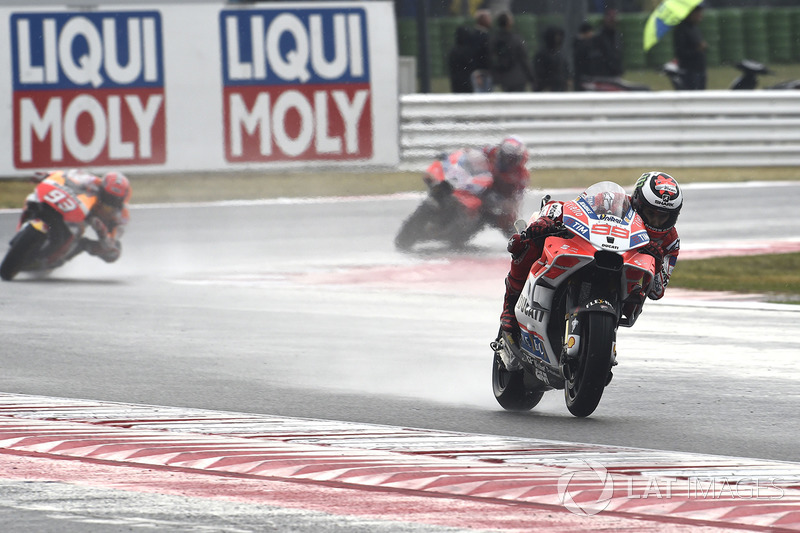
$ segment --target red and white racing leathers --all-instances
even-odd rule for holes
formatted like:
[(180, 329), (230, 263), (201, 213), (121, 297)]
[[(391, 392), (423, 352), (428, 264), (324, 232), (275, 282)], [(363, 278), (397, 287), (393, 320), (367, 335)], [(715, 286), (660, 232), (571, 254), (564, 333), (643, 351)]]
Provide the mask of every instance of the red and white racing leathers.
[(499, 171), (496, 165), (499, 146), (485, 146), (484, 151), (489, 163), (494, 182), (490, 192), (488, 201), (498, 203), (497, 210), (502, 213), (494, 222), (498, 228), (513, 232), (513, 225), (518, 216), (518, 211), (522, 203), (524, 192), (530, 180), (530, 173), (526, 167), (527, 157), (523, 158), (518, 165), (504, 172)]
[[(555, 230), (558, 224), (563, 222), (562, 202), (550, 202), (544, 206), (536, 216), (532, 218), (526, 231), (526, 238), (520, 233), (516, 233), (509, 239), (508, 250), (513, 257), (505, 282), (506, 287), (501, 318), (501, 329), (512, 334), (518, 327), (514, 308), (533, 264), (541, 257), (544, 247), (544, 237)], [(679, 252), (680, 241), (675, 227), (666, 232), (655, 232), (647, 230), (653, 244), (658, 250), (661, 256), (660, 267), (646, 295), (641, 294), (655, 300), (662, 298), (677, 260)], [(624, 303), (623, 314), (629, 317), (634, 316), (641, 310), (641, 302), (632, 301)]]

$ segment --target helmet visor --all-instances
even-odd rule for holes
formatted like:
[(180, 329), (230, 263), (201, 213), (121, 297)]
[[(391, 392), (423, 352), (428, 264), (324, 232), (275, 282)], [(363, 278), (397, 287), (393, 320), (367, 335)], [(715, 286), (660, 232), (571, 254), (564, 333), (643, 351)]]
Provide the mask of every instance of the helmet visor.
[(647, 226), (649, 226), (656, 230), (665, 231), (673, 227), (677, 219), (678, 213), (674, 212), (663, 211), (646, 204), (642, 203), (638, 211)]
[(501, 150), (497, 159), (497, 167), (500, 172), (508, 172), (519, 166), (522, 159), (522, 154)]
[(119, 208), (123, 206), (124, 200), (124, 196), (118, 196), (103, 190), (100, 195), (101, 202), (105, 204), (115, 208)]

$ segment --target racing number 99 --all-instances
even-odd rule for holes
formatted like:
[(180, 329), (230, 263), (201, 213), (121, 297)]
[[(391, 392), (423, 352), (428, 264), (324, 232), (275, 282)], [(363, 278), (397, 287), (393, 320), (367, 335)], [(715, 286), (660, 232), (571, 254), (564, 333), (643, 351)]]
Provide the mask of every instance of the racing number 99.
[(594, 224), (591, 231), (594, 234), (607, 236), (610, 235), (614, 237), (625, 238), (629, 238), (629, 232), (627, 229), (609, 225), (610, 224)]

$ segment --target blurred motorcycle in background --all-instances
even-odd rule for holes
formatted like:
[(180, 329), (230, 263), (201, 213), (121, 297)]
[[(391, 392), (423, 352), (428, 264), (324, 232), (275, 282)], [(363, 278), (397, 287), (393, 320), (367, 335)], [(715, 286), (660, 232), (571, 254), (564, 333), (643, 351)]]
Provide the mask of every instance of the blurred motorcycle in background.
[(409, 251), (418, 243), (429, 241), (441, 241), (454, 248), (462, 247), (487, 224), (491, 214), (484, 212), (485, 204), (482, 195), (492, 187), (493, 180), (488, 161), (482, 150), (469, 148), (442, 155), (427, 168), (423, 180), (428, 189), (426, 197), (411, 215), (404, 220), (395, 239), (395, 245), (398, 250)]
[(77, 192), (67, 186), (64, 172), (56, 171), (49, 174), (38, 174), (32, 179), (36, 184), (34, 191), (28, 196), (14, 236), (10, 242), (10, 246), (0, 266), (0, 278), (7, 281), (12, 279), (22, 271), (45, 273), (64, 264), (80, 251), (79, 242), (87, 227), (87, 217), (97, 200), (96, 196)]

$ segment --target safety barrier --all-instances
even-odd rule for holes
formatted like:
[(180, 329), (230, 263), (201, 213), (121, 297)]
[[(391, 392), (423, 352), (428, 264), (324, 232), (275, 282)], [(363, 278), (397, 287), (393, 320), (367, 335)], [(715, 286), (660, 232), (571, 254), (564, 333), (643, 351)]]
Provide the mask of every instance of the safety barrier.
[(607, 168), (637, 166), (705, 167), (724, 166), (800, 166), (800, 91), (752, 91), (559, 93), (402, 95), (400, 108), (401, 166), (406, 169), (420, 170), (440, 153), (461, 146), (477, 146), (500, 141), (506, 134), (517, 134), (529, 145), (532, 165), (537, 168)]

